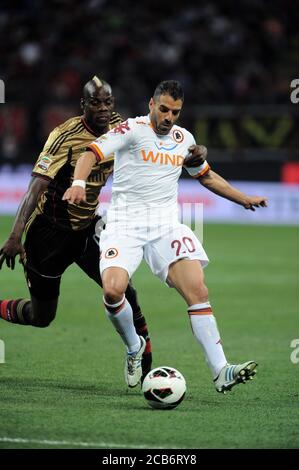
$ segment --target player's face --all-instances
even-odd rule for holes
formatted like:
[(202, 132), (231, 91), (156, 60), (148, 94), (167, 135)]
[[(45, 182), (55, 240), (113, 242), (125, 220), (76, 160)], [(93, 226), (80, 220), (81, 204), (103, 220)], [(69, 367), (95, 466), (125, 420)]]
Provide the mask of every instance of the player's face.
[(108, 127), (114, 106), (114, 99), (111, 93), (110, 89), (103, 87), (97, 87), (84, 99), (82, 103), (84, 112), (84, 117), (89, 126), (96, 131), (104, 129)]
[(151, 98), (149, 105), (150, 111), (150, 117), (151, 123), (154, 129), (157, 134), (164, 135), (168, 134), (178, 118), (183, 105), (183, 101), (181, 99), (175, 100), (169, 95), (160, 95), (155, 99)]

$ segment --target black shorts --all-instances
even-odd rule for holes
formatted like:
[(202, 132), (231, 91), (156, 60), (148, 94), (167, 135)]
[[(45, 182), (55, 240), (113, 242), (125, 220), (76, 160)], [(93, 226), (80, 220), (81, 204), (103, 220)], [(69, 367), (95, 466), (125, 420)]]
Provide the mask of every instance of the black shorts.
[(45, 300), (54, 299), (59, 296), (60, 284), (61, 277), (64, 272), (72, 263), (76, 263), (87, 275), (101, 286), (101, 279), (99, 269), (99, 249), (98, 240), (95, 234), (95, 227), (100, 218), (96, 218), (88, 228), (81, 231), (64, 231), (52, 225), (40, 214), (34, 220), (29, 227), (24, 244), (26, 255), (25, 272), (29, 289), (32, 295), (38, 299)]

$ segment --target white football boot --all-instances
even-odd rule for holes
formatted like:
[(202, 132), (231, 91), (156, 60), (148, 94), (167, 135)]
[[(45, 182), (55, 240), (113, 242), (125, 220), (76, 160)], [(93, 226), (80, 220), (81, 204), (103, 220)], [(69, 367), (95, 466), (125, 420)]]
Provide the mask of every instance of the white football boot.
[(142, 356), (146, 346), (146, 340), (141, 336), (139, 336), (141, 344), (140, 348), (137, 352), (133, 353), (127, 353), (125, 363), (125, 378), (127, 385), (131, 388), (137, 386), (141, 379), (142, 373)]
[(229, 364), (225, 365), (221, 370), (218, 376), (214, 381), (217, 392), (226, 394), (226, 391), (231, 391), (231, 388), (240, 383), (244, 383), (252, 379), (256, 372), (257, 363), (253, 361), (250, 361), (240, 364), (233, 365)]

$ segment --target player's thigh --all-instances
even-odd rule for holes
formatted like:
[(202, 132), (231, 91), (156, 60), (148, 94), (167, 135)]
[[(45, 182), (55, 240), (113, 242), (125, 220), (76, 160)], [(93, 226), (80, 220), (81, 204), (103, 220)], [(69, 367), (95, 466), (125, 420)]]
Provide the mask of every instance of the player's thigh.
[(102, 286), (102, 283), (99, 266), (100, 258), (99, 238), (95, 235), (94, 231), (90, 231), (87, 235), (83, 252), (80, 255), (75, 261), (78, 266), (92, 279), (99, 285)]
[(100, 249), (101, 253), (100, 260), (100, 270), (103, 281), (103, 274), (105, 270), (112, 267), (121, 268), (128, 273), (129, 280), (138, 267), (142, 260), (143, 256), (143, 244), (137, 237), (124, 235), (120, 233), (112, 232), (104, 230), (101, 235), (100, 244)]
[(47, 301), (51, 301), (59, 298), (60, 290), (61, 276), (51, 277), (44, 276), (25, 266), (24, 270), (27, 283), (31, 296), (38, 300), (42, 302)]
[(144, 252), (144, 257), (154, 274), (158, 276), (164, 283), (168, 277), (169, 266), (177, 261), (181, 259), (199, 260), (203, 267), (209, 262), (207, 255), (200, 242), (190, 228), (182, 224), (179, 224), (174, 227), (166, 231), (161, 237), (147, 245)]
[(24, 246), (26, 254), (26, 266), (31, 270), (38, 273), (42, 276), (51, 277), (55, 278), (62, 275), (65, 270), (74, 260), (74, 256), (77, 246), (73, 232), (60, 231), (56, 226), (51, 226), (40, 217), (42, 216), (37, 216), (31, 224), (26, 235)]

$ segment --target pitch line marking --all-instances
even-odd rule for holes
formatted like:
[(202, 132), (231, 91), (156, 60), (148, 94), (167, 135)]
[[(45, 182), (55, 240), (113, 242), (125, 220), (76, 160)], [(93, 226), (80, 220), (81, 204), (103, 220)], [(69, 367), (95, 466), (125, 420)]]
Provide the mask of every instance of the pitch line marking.
[[(37, 439), (29, 439), (17, 437), (16, 438), (6, 437), (0, 437), (0, 442), (20, 443), (29, 444), (37, 444), (53, 446), (62, 446), (83, 447), (106, 448), (122, 448), (143, 449), (147, 449), (151, 448), (149, 444), (139, 444), (135, 445), (127, 444), (121, 444), (106, 442), (94, 442), (72, 441), (59, 440)], [(164, 447), (157, 446), (151, 447), (157, 449), (164, 449), (168, 448), (173, 449), (178, 449), (178, 447), (170, 447), (167, 445)]]

